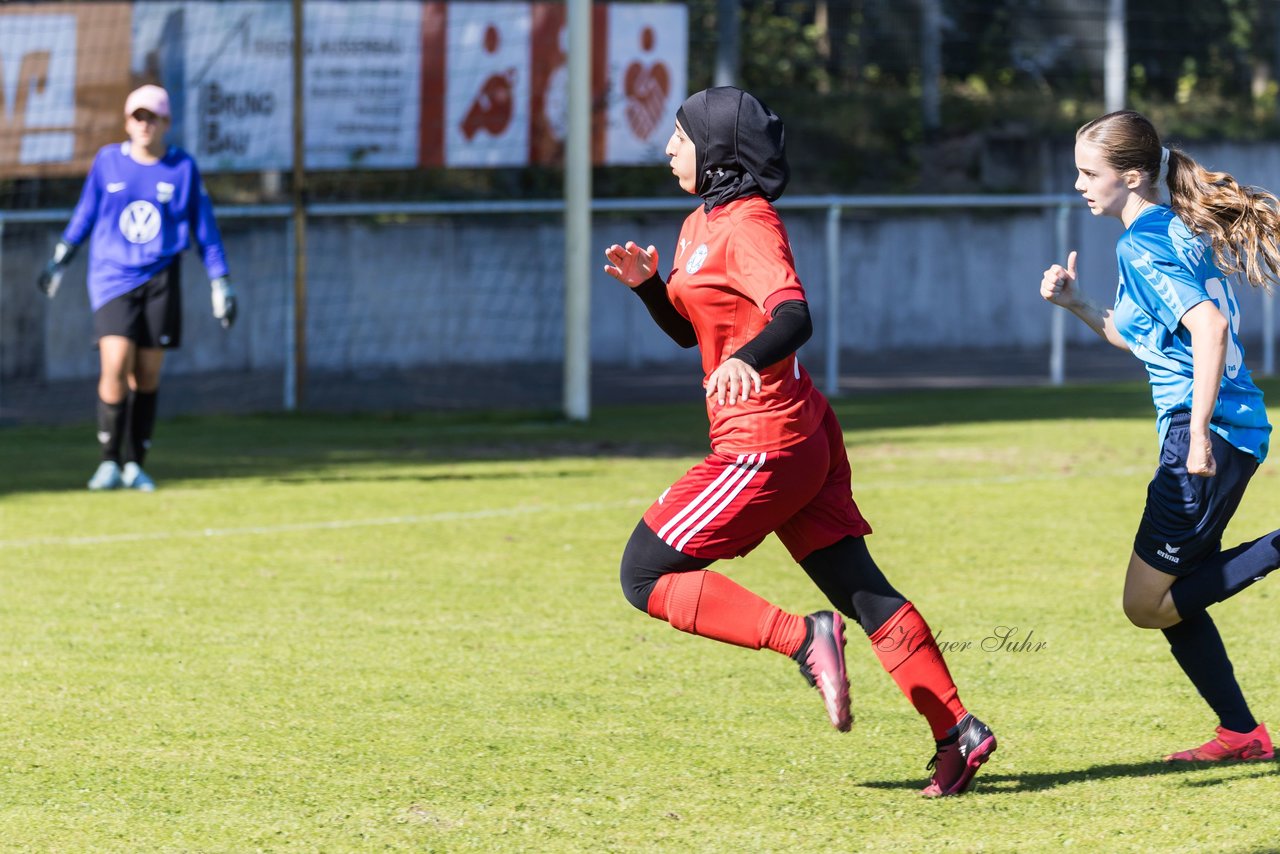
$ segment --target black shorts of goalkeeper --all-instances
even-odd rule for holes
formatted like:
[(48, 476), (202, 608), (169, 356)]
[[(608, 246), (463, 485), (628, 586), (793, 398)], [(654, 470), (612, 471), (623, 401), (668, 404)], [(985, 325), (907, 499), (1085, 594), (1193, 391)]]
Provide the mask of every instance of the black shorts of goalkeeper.
[(1134, 543), (1134, 552), (1152, 567), (1175, 576), (1187, 575), (1195, 570), (1201, 562), (1219, 551), (1223, 533), (1235, 512), (1258, 465), (1254, 455), (1234, 447), (1216, 432), (1209, 431), (1217, 473), (1210, 478), (1189, 474), (1186, 467), (1190, 438), (1189, 413), (1176, 413), (1162, 446), (1160, 465), (1149, 485), (1145, 509)]
[(182, 316), (180, 270), (180, 259), (175, 258), (171, 264), (140, 286), (105, 303), (93, 314), (93, 332), (95, 345), (100, 338), (107, 335), (123, 336), (142, 348), (176, 349), (181, 345), (182, 331)]

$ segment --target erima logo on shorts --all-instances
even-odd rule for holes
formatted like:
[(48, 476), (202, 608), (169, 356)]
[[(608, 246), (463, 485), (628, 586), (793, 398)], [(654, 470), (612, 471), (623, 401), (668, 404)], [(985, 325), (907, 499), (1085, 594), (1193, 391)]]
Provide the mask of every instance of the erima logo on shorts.
[(1160, 557), (1172, 563), (1176, 564), (1180, 562), (1180, 558), (1174, 556), (1179, 552), (1182, 547), (1176, 547), (1171, 545), (1166, 542), (1163, 549), (1158, 549), (1156, 554)]
[(709, 251), (707, 244), (701, 244), (695, 249), (686, 266), (686, 273), (693, 274), (699, 271), (705, 262)]
[(161, 217), (157, 208), (150, 201), (140, 200), (129, 204), (120, 215), (118, 223), (121, 232), (125, 239), (134, 244), (144, 244), (150, 242), (160, 233)]

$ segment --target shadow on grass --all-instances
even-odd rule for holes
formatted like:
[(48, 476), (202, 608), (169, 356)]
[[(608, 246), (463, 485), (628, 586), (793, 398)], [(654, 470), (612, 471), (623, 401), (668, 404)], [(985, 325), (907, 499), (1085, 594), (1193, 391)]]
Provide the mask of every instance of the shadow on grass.
[(392, 474), (386, 475), (290, 475), (267, 479), (271, 482), (289, 485), (307, 485), (327, 483), (395, 483), (399, 482), (414, 483), (528, 480), (558, 480), (592, 476), (587, 471), (533, 471), (516, 469), (507, 471), (479, 473), (467, 472), (409, 475)]
[[(1000, 794), (1045, 791), (1075, 784), (1109, 779), (1172, 776), (1186, 777), (1182, 784), (1187, 787), (1208, 788), (1242, 779), (1263, 777), (1280, 774), (1280, 763), (1272, 761), (1268, 762), (1217, 764), (1174, 764), (1151, 760), (1142, 762), (1101, 764), (1073, 771), (1036, 773), (978, 773), (971, 794)], [(857, 784), (864, 788), (894, 790), (898, 789), (917, 790), (923, 787), (919, 777), (908, 780), (865, 781)], [(1248, 767), (1248, 771), (1240, 774), (1239, 769)], [(1223, 777), (1224, 770), (1231, 772)]]
[[(158, 481), (251, 478), (302, 481), (349, 478), (334, 471), (355, 466), (436, 465), (457, 462), (514, 463), (536, 459), (633, 457), (698, 458), (708, 451), (707, 422), (702, 403), (598, 407), (588, 423), (569, 422), (554, 412), (513, 411), (460, 413), (360, 414), (287, 413), (245, 416), (188, 416), (161, 420), (147, 469)], [(879, 429), (1058, 419), (1155, 419), (1148, 392), (1141, 382), (1105, 385), (905, 391), (858, 395), (834, 402), (849, 442), (856, 445), (860, 434)], [(0, 428), (0, 494), (41, 491), (80, 492), (98, 462), (91, 424), (73, 426)], [(369, 474), (370, 479), (460, 479), (455, 473)], [(1272, 380), (1262, 385), (1271, 394), (1280, 393), (1280, 382)]]

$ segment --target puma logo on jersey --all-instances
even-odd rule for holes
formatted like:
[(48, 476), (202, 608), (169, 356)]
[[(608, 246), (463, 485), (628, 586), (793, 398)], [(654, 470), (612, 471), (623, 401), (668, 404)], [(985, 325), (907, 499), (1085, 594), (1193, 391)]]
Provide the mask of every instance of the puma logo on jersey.
[(682, 257), (686, 248), (689, 246), (689, 239), (683, 237), (679, 239), (676, 258), (678, 259)]

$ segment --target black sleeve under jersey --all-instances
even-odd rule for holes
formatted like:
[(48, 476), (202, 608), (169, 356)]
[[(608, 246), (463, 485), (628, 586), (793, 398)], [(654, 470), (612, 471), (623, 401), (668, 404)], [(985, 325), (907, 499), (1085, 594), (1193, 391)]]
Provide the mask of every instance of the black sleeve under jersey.
[(784, 359), (797, 351), (812, 336), (812, 324), (807, 304), (805, 300), (786, 300), (773, 309), (772, 318), (754, 338), (732, 356), (745, 362), (758, 371)]
[(643, 302), (657, 325), (674, 341), (682, 348), (691, 348), (697, 345), (696, 333), (690, 321), (678, 312), (667, 296), (666, 286), (659, 274), (655, 273), (653, 276), (632, 290)]

